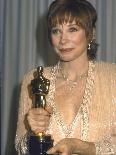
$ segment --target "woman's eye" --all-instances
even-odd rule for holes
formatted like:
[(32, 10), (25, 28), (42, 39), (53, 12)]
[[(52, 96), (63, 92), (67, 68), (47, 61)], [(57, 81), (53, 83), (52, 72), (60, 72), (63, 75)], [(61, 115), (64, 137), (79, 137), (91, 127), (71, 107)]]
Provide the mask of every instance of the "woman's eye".
[(71, 32), (75, 32), (79, 30), (78, 29), (74, 27), (73, 27), (69, 28), (70, 33)]
[(52, 29), (51, 32), (53, 34), (59, 34), (60, 32), (60, 30), (58, 29)]

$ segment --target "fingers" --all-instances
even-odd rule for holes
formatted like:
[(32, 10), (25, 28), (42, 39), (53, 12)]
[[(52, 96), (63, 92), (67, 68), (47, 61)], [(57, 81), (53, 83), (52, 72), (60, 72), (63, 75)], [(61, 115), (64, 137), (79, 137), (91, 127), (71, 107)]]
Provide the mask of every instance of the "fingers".
[(33, 108), (29, 110), (27, 117), (28, 123), (32, 131), (36, 134), (38, 134), (40, 132), (45, 132), (47, 129), (49, 125), (49, 122), (52, 110), (50, 110), (52, 109), (47, 107), (46, 109), (40, 108)]
[(67, 155), (71, 155), (71, 151), (68, 146), (67, 146), (63, 144), (57, 143), (59, 144), (57, 144), (46, 152), (48, 154), (54, 154)]
[(58, 147), (57, 149), (53, 147), (53, 148), (50, 149), (45, 153), (49, 154), (60, 155), (58, 154), (63, 155), (72, 155), (67, 152), (65, 151), (60, 152), (62, 151), (59, 151)]
[(45, 153), (50, 154), (59, 154), (60, 153), (61, 155), (61, 152), (60, 152), (58, 147), (56, 146), (55, 146), (51, 148)]
[(53, 107), (47, 106), (45, 107), (45, 111), (46, 111), (51, 115), (53, 112)]
[(31, 109), (30, 109), (28, 114), (31, 116), (36, 115), (42, 115), (49, 116), (51, 113), (48, 108), (48, 111), (47, 109), (39, 108), (33, 108)]
[(38, 122), (40, 123), (33, 121), (30, 120), (29, 123), (31, 130), (36, 134), (40, 133), (41, 132), (45, 132), (47, 129), (49, 124), (45, 122), (45, 123)]
[(32, 108), (29, 112), (29, 114), (33, 114), (42, 115), (47, 115), (48, 116), (52, 114), (53, 110), (53, 108), (49, 106), (44, 107), (46, 108)]

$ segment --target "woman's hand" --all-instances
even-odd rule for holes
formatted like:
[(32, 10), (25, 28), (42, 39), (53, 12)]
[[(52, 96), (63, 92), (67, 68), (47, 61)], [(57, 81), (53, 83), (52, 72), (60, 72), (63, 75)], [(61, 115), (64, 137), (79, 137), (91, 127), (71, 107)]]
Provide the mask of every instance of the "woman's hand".
[(78, 139), (72, 138), (66, 138), (60, 141), (53, 147), (47, 151), (47, 154), (55, 154), (60, 153), (62, 155), (69, 155), (73, 154), (84, 155), (94, 155), (96, 154), (95, 147), (94, 143), (90, 142), (86, 142)]
[(49, 107), (50, 108), (46, 107), (45, 109), (41, 108), (34, 108), (30, 109), (27, 115), (27, 117), (28, 123), (32, 131), (36, 134), (38, 134), (38, 133), (46, 131), (49, 125), (50, 116), (52, 112), (52, 109)]

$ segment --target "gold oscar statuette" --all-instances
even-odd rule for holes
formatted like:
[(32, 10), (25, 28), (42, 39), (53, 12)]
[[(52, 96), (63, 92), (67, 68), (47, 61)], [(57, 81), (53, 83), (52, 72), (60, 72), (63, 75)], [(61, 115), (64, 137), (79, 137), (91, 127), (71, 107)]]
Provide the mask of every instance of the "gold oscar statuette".
[[(40, 66), (37, 69), (37, 77), (32, 80), (31, 81), (31, 86), (32, 96), (33, 100), (32, 98), (33, 106), (35, 108), (45, 108), (46, 104), (46, 96), (48, 93), (49, 92), (50, 80), (46, 79), (43, 75), (43, 68), (44, 67)], [(47, 135), (43, 132), (42, 132), (35, 135), (36, 134), (31, 134), (29, 141), (29, 154), (32, 155), (47, 155), (46, 152), (49, 148), (53, 146), (53, 138), (52, 140), (51, 135)]]

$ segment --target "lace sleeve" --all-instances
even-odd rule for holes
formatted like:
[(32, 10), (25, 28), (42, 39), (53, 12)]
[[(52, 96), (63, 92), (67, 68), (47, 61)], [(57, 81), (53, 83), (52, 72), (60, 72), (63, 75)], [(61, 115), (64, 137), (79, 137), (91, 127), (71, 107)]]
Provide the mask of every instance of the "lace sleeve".
[(102, 139), (102, 141), (99, 141), (95, 143), (96, 149), (96, 155), (116, 155), (116, 103), (114, 103), (114, 107), (113, 107), (114, 109), (112, 113), (111, 129), (110, 131), (112, 132), (107, 136)]
[(27, 133), (27, 129), (25, 123), (25, 117), (27, 113), (30, 108), (32, 103), (31, 104), (31, 99), (29, 97), (28, 85), (30, 81), (29, 77), (27, 76), (25, 76), (22, 83), (21, 88), (20, 99), (19, 104), (18, 117), (17, 128), (15, 142), (15, 147), (18, 153), (18, 155), (22, 154), (26, 154), (27, 152), (27, 144), (26, 146), (28, 134)]
[(111, 74), (111, 93), (112, 97), (111, 106), (111, 118), (109, 126), (110, 126), (110, 134), (102, 139), (103, 140), (95, 143), (96, 149), (96, 155), (116, 155), (116, 65), (114, 64), (113, 68), (112, 66), (113, 74)]
[(115, 147), (112, 141), (112, 137), (107, 136), (109, 137), (104, 137), (102, 141), (96, 142), (95, 143), (96, 151), (96, 155), (115, 155), (116, 153), (114, 149), (115, 149)]

